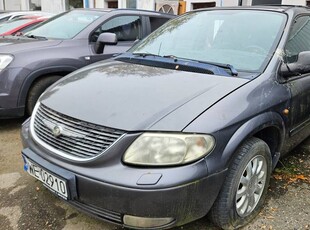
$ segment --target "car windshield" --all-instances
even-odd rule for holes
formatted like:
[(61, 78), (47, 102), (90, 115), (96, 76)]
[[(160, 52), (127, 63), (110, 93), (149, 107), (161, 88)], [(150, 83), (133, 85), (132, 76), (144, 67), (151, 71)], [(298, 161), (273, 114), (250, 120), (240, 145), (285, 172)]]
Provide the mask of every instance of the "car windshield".
[(32, 21), (34, 19), (17, 19), (15, 20), (9, 21), (2, 24), (0, 24), (0, 34), (7, 32), (20, 26)]
[(228, 64), (235, 67), (238, 71), (261, 72), (265, 67), (273, 54), (282, 34), (283, 28), (286, 22), (286, 15), (281, 13), (276, 12), (245, 10), (212, 10), (210, 11), (194, 12), (179, 17), (170, 21), (166, 24), (158, 29), (139, 44), (133, 47), (130, 51), (136, 54), (152, 54), (169, 57), (181, 58), (206, 62)]
[(70, 11), (60, 15), (52, 18), (43, 23), (34, 29), (26, 33), (25, 36), (41, 37), (45, 37), (51, 39), (71, 39), (79, 33), (85, 28), (101, 16), (103, 15), (103, 12), (93, 11), (77, 10), (73, 10), (75, 11)]

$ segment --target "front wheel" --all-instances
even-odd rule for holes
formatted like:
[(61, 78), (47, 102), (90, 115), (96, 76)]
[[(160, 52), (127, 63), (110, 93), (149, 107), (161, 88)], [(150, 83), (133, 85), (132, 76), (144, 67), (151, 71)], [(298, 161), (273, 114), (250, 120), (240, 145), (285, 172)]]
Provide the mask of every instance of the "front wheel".
[(26, 104), (26, 111), (25, 111), (27, 116), (31, 116), (32, 112), (37, 101), (41, 94), (51, 85), (61, 78), (63, 76), (54, 75), (50, 75), (52, 76), (44, 76), (35, 81), (31, 87), (28, 93)]
[(253, 137), (243, 143), (234, 156), (225, 181), (219, 195), (210, 212), (210, 215), (213, 222), (220, 227), (226, 229), (234, 229), (243, 226), (251, 221), (259, 212), (263, 206), (268, 188), (272, 167), (270, 150), (268, 146), (263, 140)]

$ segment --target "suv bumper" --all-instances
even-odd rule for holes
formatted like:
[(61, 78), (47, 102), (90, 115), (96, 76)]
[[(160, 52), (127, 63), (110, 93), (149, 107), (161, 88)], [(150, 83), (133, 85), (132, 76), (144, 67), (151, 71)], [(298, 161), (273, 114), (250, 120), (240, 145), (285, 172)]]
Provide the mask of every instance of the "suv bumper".
[(18, 108), (0, 108), (0, 119), (12, 118), (21, 117), (25, 114), (24, 113), (25, 108), (24, 107), (20, 107)]
[(19, 101), (24, 101), (27, 95), (22, 95), (20, 94), (26, 77), (29, 73), (29, 69), (18, 67), (6, 68), (0, 72), (0, 118), (7, 118), (20, 117), (24, 115), (24, 105)]

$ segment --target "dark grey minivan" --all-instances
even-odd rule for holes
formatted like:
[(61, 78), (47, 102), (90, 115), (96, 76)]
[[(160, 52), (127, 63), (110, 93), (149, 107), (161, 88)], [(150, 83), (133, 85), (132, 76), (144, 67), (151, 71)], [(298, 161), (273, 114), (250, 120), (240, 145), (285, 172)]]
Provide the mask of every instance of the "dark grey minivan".
[(30, 119), (23, 124), (22, 135), (24, 148), (22, 152), (26, 171), (39, 180), (54, 193), (71, 204), (102, 219), (130, 228), (161, 229), (181, 225), (202, 217), (208, 213), (215, 224), (223, 228), (237, 228), (250, 222), (262, 208), (268, 188), (270, 175), (279, 158), (310, 135), (310, 10), (304, 7), (284, 6), (262, 7), (217, 8), (191, 12), (172, 20), (157, 30), (126, 53), (107, 61), (91, 65), (69, 75), (49, 88), (40, 98)]

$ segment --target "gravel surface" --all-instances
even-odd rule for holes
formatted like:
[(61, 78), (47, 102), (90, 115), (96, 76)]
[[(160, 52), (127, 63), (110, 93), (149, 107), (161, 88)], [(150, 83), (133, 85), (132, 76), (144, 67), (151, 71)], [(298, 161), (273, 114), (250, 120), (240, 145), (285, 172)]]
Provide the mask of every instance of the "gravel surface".
[[(20, 140), (19, 132), (22, 121), (21, 119), (16, 119), (12, 120), (0, 120), (0, 229), (19, 229), (23, 230), (42, 229), (68, 229), (117, 230), (122, 228), (93, 218), (78, 211), (50, 193), (42, 184), (26, 174), (23, 170), (23, 162), (20, 154), (22, 147)], [(309, 138), (299, 146), (287, 157), (283, 159), (273, 174), (265, 207), (255, 220), (243, 229), (310, 229), (310, 138)], [(206, 218), (202, 219), (175, 229), (197, 230), (216, 229)]]

